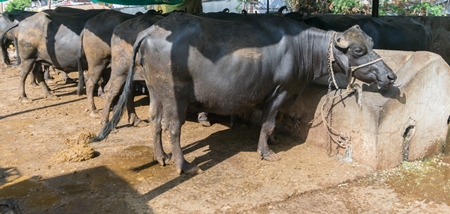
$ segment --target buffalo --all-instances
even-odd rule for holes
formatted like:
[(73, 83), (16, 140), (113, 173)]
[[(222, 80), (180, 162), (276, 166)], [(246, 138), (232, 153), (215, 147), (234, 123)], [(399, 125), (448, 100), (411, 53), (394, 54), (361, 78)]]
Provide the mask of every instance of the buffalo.
[[(101, 120), (103, 124), (109, 121), (109, 111), (114, 99), (120, 94), (124, 84), (128, 69), (131, 64), (131, 57), (132, 47), (137, 37), (138, 33), (146, 29), (156, 22), (164, 18), (164, 17), (157, 13), (151, 12), (147, 12), (146, 14), (127, 20), (117, 26), (112, 33), (111, 44), (111, 76), (105, 88), (105, 97)], [(127, 106), (128, 118), (129, 123), (137, 126), (141, 121), (137, 115), (136, 116), (133, 99), (130, 99)], [(144, 81), (139, 71), (135, 73), (134, 80), (137, 81)], [(136, 70), (140, 70), (140, 66), (137, 66)]]
[[(79, 62), (77, 57), (81, 46), (80, 41), (80, 35), (87, 20), (107, 10), (86, 10), (86, 11), (74, 13), (62, 13), (51, 11), (40, 12), (21, 21), (17, 29), (17, 35), (19, 56), (21, 60), (20, 68), (19, 97), (22, 101), (29, 101), (25, 92), (25, 80), (30, 71), (34, 68), (38, 68), (42, 65), (51, 65), (55, 68), (67, 72), (77, 71)], [(35, 72), (36, 78), (44, 93), (44, 97), (51, 97), (52, 95), (49, 91), (48, 87), (43, 79), (43, 72)], [(85, 67), (87, 67), (85, 60), (81, 63)]]
[[(162, 19), (166, 14), (162, 15), (155, 11), (148, 11), (146, 14), (123, 22), (114, 29), (111, 41), (111, 76), (105, 88), (105, 97), (103, 109), (101, 117), (101, 123), (104, 124), (109, 121), (109, 109), (110, 109), (114, 99), (119, 95), (124, 85), (130, 63), (132, 48), (138, 34), (149, 27), (154, 23)], [(229, 13), (225, 10), (217, 13), (201, 13), (196, 15), (210, 18), (226, 20), (237, 19), (242, 17), (242, 14)], [(129, 123), (136, 126), (142, 121), (136, 114), (134, 107), (133, 99), (131, 97), (127, 105), (128, 119)], [(210, 126), (206, 113), (202, 112), (198, 116), (198, 121), (204, 126)], [(141, 66), (136, 66), (136, 70), (134, 77), (134, 81), (144, 81), (140, 74)]]
[(181, 127), (186, 119), (186, 112), (191, 109), (219, 114), (238, 114), (254, 108), (262, 108), (262, 125), (257, 148), (257, 152), (263, 160), (274, 161), (281, 159), (269, 148), (268, 139), (274, 130), (276, 117), (279, 110), (293, 102), (310, 82), (333, 71), (346, 73), (368, 83), (374, 83), (381, 87), (389, 87), (396, 81), (396, 75), (373, 50), (373, 41), (358, 26), (354, 26), (343, 32), (324, 31), (287, 18), (270, 15), (246, 16), (233, 20), (220, 20), (205, 18), (184, 13), (175, 12), (139, 34), (133, 47), (132, 59), (138, 58), (133, 60), (128, 73), (124, 91), (120, 97), (117, 110), (112, 118), (92, 141), (103, 140), (114, 128), (120, 119), (127, 102), (136, 63), (142, 66), (144, 79), (149, 90), (151, 122), (154, 128), (153, 138), (155, 159), (163, 166), (171, 157), (162, 150), (162, 130), (167, 129), (170, 138), (175, 165), (178, 173), (194, 174), (201, 171), (198, 167), (186, 161), (182, 152), (180, 144)]
[(388, 22), (378, 18), (366, 16), (314, 16), (305, 18), (303, 14), (298, 12), (293, 12), (284, 15), (284, 16), (307, 24), (311, 26), (325, 30), (329, 30), (342, 31), (354, 25), (359, 25), (363, 31), (373, 39), (375, 49), (397, 50), (410, 51), (428, 51), (431, 49), (432, 41), (432, 32), (428, 27), (417, 21), (411, 18), (397, 19)]
[[(6, 50), (9, 45), (13, 43), (16, 48), (17, 53), (17, 33), (16, 31), (17, 27), (21, 21), (31, 16), (36, 14), (38, 12), (30, 11), (14, 11), (10, 12), (6, 12), (0, 15), (0, 30), (2, 45), (2, 50), (5, 64), (10, 64), (8, 54)], [(85, 10), (75, 8), (67, 7), (58, 7), (53, 10), (43, 10), (45, 11), (49, 11), (61, 13), (73, 13), (71, 14), (84, 13)], [(20, 64), (20, 58), (18, 58), (17, 64)], [(18, 52), (17, 55), (18, 57)]]
[[(30, 16), (34, 15), (37, 12), (25, 11), (16, 11), (12, 12), (6, 12), (2, 14), (0, 14), (0, 38), (2, 49), (4, 49), (3, 54), (3, 60), (6, 64), (10, 64), (9, 56), (8, 55), (6, 49), (10, 46), (8, 45), (14, 44), (15, 47), (16, 45), (16, 41), (15, 30), (10, 30), (15, 28), (19, 22)], [(17, 50), (16, 48), (16, 52), (17, 54)]]
[(101, 77), (110, 74), (105, 72), (111, 61), (111, 38), (114, 28), (126, 20), (137, 17), (134, 15), (128, 14), (113, 10), (111, 10), (99, 14), (93, 18), (89, 19), (85, 24), (83, 32), (81, 36), (81, 47), (80, 51), (84, 53), (84, 54), (79, 53), (79, 58), (82, 54), (86, 59), (87, 63), (87, 72), (83, 76), (83, 65), (79, 64), (79, 75), (80, 79), (79, 84), (80, 89), (83, 82), (83, 78), (85, 75), (86, 81), (86, 89), (88, 108), (91, 117), (97, 118), (98, 116), (97, 110), (94, 101), (94, 87), (99, 81)]

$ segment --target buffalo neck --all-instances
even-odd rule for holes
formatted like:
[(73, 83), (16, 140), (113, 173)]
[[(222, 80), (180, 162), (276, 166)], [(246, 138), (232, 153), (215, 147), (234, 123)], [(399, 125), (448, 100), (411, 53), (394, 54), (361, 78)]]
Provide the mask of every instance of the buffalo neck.
[(301, 71), (305, 72), (306, 78), (310, 81), (316, 80), (318, 78), (324, 76), (328, 74), (328, 59), (330, 42), (332, 42), (333, 36), (333, 31), (325, 31), (315, 28), (310, 28), (300, 34), (299, 42), (300, 46), (299, 50), (301, 51), (300, 56), (299, 65)]

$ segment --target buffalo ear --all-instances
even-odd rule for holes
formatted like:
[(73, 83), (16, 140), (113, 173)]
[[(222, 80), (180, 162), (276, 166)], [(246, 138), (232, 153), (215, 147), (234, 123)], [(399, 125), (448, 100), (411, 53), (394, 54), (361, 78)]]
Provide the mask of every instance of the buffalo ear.
[(342, 49), (347, 49), (349, 45), (348, 41), (345, 39), (342, 33), (341, 33), (335, 37), (335, 42), (334, 40), (335, 45)]

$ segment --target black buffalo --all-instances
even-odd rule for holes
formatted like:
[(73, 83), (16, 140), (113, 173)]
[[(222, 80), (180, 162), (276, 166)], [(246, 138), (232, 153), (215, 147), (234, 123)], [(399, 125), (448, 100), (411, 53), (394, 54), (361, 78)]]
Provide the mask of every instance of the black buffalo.
[(378, 18), (366, 16), (315, 16), (304, 18), (303, 13), (294, 12), (283, 15), (284, 16), (307, 24), (311, 26), (325, 30), (343, 31), (354, 25), (359, 25), (363, 31), (373, 39), (375, 49), (397, 50), (410, 51), (428, 51), (431, 49), (432, 41), (432, 32), (428, 27), (411, 18), (395, 19), (389, 22)]
[[(80, 41), (80, 35), (87, 20), (107, 10), (87, 10), (82, 12), (72, 13), (63, 13), (51, 11), (40, 12), (21, 21), (17, 29), (17, 35), (19, 56), (21, 60), (20, 68), (19, 99), (26, 101), (28, 100), (25, 91), (25, 80), (30, 71), (34, 68), (38, 68), (42, 65), (51, 65), (55, 68), (67, 72), (78, 71), (78, 56), (81, 46)], [(49, 91), (48, 87), (43, 79), (43, 72), (35, 72), (36, 78), (44, 93), (44, 97), (51, 97), (52, 95)], [(87, 68), (85, 60), (83, 64)]]
[[(240, 19), (227, 21), (211, 19), (175, 12), (140, 33), (133, 48), (133, 59), (138, 55), (136, 62), (143, 67), (143, 76), (149, 89), (151, 121), (154, 127), (153, 137), (156, 160), (163, 165), (168, 161), (169, 157), (162, 149), (161, 135), (163, 129), (168, 129), (176, 168), (178, 172), (193, 173), (200, 172), (199, 168), (185, 160), (180, 145), (181, 126), (185, 123), (187, 109), (191, 108), (202, 111), (220, 114), (238, 114), (253, 108), (262, 108), (262, 125), (257, 150), (262, 159), (273, 161), (279, 160), (278, 156), (270, 150), (267, 141), (275, 127), (276, 115), (281, 108), (293, 102), (310, 81), (329, 73), (328, 64), (330, 59), (334, 71), (348, 73), (364, 82), (377, 84), (381, 87), (390, 87), (397, 77), (373, 50), (372, 40), (357, 25), (343, 32), (325, 31), (286, 18), (270, 15), (244, 16)], [(131, 81), (134, 73), (134, 60), (132, 60), (124, 91), (119, 100), (119, 107), (112, 118), (93, 141), (103, 140), (119, 121), (130, 92)]]
[(2, 56), (3, 56), (3, 62), (5, 62), (5, 64), (10, 64), (10, 60), (6, 50), (12, 44), (16, 45), (16, 41), (15, 30), (11, 30), (16, 27), (18, 23), (26, 18), (35, 14), (37, 12), (25, 11), (15, 11), (11, 12), (6, 12), (2, 14), (0, 14), (0, 38), (2, 50), (4, 49)]
[(94, 101), (94, 87), (99, 81), (102, 76), (106, 76), (110, 73), (106, 71), (111, 61), (111, 37), (116, 26), (125, 21), (137, 17), (134, 15), (128, 14), (113, 10), (111, 10), (99, 14), (93, 18), (89, 19), (86, 23), (81, 37), (81, 50), (84, 54), (78, 54), (80, 58), (83, 55), (86, 59), (88, 68), (85, 74), (83, 76), (83, 65), (79, 64), (79, 74), (80, 80), (78, 84), (80, 89), (83, 82), (82, 76), (86, 78), (87, 108), (90, 113), (90, 116), (95, 118), (99, 117), (97, 111)]
[[(131, 61), (132, 46), (136, 40), (137, 34), (146, 29), (156, 22), (165, 17), (154, 11), (149, 11), (142, 16), (141, 16), (125, 21), (116, 27), (114, 30), (111, 41), (111, 75), (106, 87), (105, 99), (101, 117), (102, 124), (109, 122), (109, 113), (114, 99), (119, 95), (122, 90)], [(229, 20), (241, 18), (242, 14), (229, 13), (224, 10), (223, 12), (213, 13), (205, 13), (197, 14), (195, 15), (216, 19)], [(133, 100), (131, 97), (127, 105), (128, 119), (129, 123), (137, 126), (141, 121), (135, 111)], [(210, 125), (205, 113), (200, 113), (198, 118), (200, 123), (205, 126), (209, 126)], [(140, 74), (141, 72), (141, 66), (136, 66), (136, 71), (134, 77), (134, 81), (144, 81)]]
[[(136, 40), (138, 33), (146, 29), (156, 22), (165, 17), (158, 13), (152, 12), (147, 12), (147, 13), (129, 20), (125, 21), (117, 26), (112, 33), (111, 42), (111, 76), (105, 88), (105, 99), (101, 119), (102, 123), (108, 122), (109, 118), (109, 111), (114, 99), (121, 93), (131, 61), (132, 46)], [(137, 126), (141, 121), (136, 114), (134, 106), (133, 99), (130, 99), (127, 106), (128, 118), (129, 123)], [(144, 81), (140, 74), (141, 66), (137, 66), (137, 71), (134, 78), (135, 81)]]
[[(17, 57), (18, 57), (17, 48), (17, 32), (16, 30), (19, 23), (23, 20), (31, 16), (36, 14), (38, 12), (30, 11), (13, 11), (11, 12), (6, 12), (0, 15), (0, 36), (1, 34), (0, 40), (2, 43), (2, 51), (5, 63), (10, 64), (9, 58), (8, 54), (6, 50), (10, 44), (14, 44), (16, 48)], [(44, 10), (47, 11), (51, 11), (61, 13), (71, 13), (75, 14), (80, 13), (84, 13), (85, 10), (75, 8), (67, 7), (58, 7), (53, 10)], [(18, 58), (17, 64), (20, 64), (20, 58)]]

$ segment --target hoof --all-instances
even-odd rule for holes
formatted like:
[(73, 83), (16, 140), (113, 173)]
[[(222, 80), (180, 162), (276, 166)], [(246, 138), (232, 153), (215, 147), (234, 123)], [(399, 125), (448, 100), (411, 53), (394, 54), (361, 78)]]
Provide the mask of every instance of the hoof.
[(100, 118), (100, 116), (97, 111), (93, 111), (90, 113), (90, 117), (93, 118)]
[(185, 165), (181, 168), (177, 167), (177, 172), (180, 176), (182, 173), (190, 175), (194, 175), (203, 173), (203, 169), (202, 171), (198, 166), (188, 163), (186, 164), (182, 164)]
[(135, 127), (145, 127), (149, 126), (149, 123), (145, 122), (146, 121), (142, 121), (138, 123), (133, 125)]
[(161, 166), (165, 166), (169, 164), (172, 159), (172, 156), (170, 155), (164, 154), (162, 158), (160, 158), (154, 157), (154, 161), (155, 159)]
[(211, 125), (211, 123), (207, 120), (200, 120), (198, 121), (202, 126), (206, 127), (210, 127)]
[(270, 152), (262, 153), (259, 149), (258, 152), (259, 156), (260, 154), (261, 159), (268, 161), (271, 161), (272, 162), (281, 160), (281, 158), (275, 153), (271, 150), (268, 151)]
[(136, 119), (135, 119), (133, 123), (130, 123), (135, 127), (145, 127), (149, 125), (150, 124), (146, 122), (141, 120), (138, 118)]
[(47, 95), (45, 98), (49, 100), (60, 100), (60, 98), (58, 96), (54, 95), (50, 94), (52, 95)]
[(19, 97), (19, 100), (23, 103), (32, 103), (32, 100), (26, 97)]

